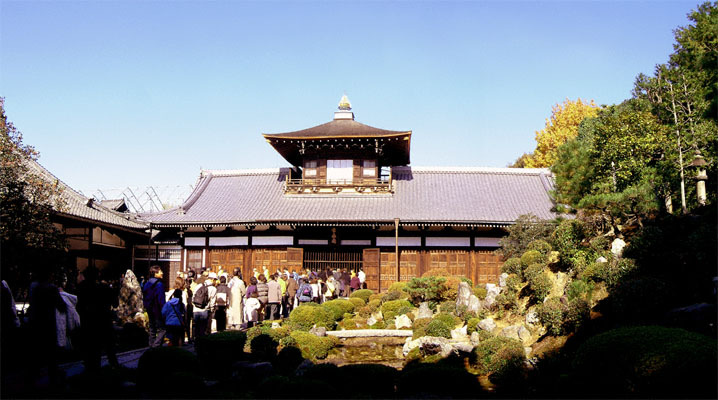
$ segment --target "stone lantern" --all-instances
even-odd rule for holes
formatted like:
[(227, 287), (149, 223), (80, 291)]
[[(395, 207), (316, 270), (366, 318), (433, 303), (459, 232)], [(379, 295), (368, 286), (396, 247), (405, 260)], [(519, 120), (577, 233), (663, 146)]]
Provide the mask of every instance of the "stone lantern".
[(691, 162), (690, 167), (695, 168), (697, 171), (695, 178), (697, 182), (697, 197), (699, 205), (706, 205), (706, 185), (705, 181), (709, 178), (707, 176), (706, 167), (707, 163), (704, 158), (701, 154), (699, 150), (695, 150), (694, 160)]

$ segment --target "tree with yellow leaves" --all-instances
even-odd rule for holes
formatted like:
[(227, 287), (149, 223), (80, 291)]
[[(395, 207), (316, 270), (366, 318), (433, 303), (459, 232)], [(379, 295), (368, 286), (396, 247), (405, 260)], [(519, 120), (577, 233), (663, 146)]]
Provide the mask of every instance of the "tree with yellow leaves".
[(579, 124), (587, 117), (595, 117), (599, 108), (593, 101), (585, 102), (579, 98), (575, 102), (567, 99), (561, 104), (557, 104), (552, 107), (552, 113), (551, 118), (546, 120), (546, 125), (544, 129), (536, 132), (536, 136), (537, 146), (534, 152), (524, 160), (524, 167), (529, 168), (546, 168), (551, 166), (555, 163), (557, 158), (556, 151), (561, 145), (577, 136)]

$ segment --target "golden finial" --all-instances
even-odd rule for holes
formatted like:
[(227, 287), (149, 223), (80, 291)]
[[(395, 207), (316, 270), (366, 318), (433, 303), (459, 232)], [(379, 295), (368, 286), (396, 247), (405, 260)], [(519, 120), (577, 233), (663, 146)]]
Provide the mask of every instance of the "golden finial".
[(346, 94), (344, 94), (341, 99), (339, 103), (339, 110), (351, 110), (351, 104)]

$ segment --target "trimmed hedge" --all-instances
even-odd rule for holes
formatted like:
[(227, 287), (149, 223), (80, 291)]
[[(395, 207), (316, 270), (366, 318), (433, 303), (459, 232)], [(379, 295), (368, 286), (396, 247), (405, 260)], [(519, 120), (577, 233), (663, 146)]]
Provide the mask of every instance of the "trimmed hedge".
[(300, 349), (302, 353), (302, 356), (308, 359), (322, 359), (326, 358), (329, 352), (339, 342), (336, 338), (331, 336), (319, 337), (311, 333), (300, 331), (293, 331), (290, 336), (294, 339), (294, 346)]
[(372, 290), (368, 289), (361, 289), (351, 293), (350, 298), (361, 298), (366, 303), (370, 302), (369, 301), (369, 297), (374, 294)]
[(320, 307), (315, 304), (311, 306), (303, 304), (291, 311), (289, 318), (289, 323), (294, 329), (306, 331), (310, 330), (315, 324), (319, 327), (324, 327), (331, 330), (334, 326), (334, 315), (324, 307)]
[(615, 329), (590, 338), (578, 348), (572, 364), (574, 377), (578, 388), (583, 384), (590, 384), (595, 394), (608, 397), (712, 398), (716, 398), (716, 382), (718, 359), (718, 346), (714, 337), (710, 337), (680, 329), (655, 326), (640, 326)]
[(366, 304), (366, 302), (360, 297), (350, 297), (348, 300), (354, 304), (354, 309), (357, 310), (361, 307), (365, 306)]

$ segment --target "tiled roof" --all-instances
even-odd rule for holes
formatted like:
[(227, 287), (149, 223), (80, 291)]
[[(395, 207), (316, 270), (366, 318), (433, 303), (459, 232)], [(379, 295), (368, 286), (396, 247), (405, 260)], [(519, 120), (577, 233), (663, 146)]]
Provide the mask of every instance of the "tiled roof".
[(283, 194), (284, 174), (279, 169), (266, 170), (203, 171), (195, 190), (180, 208), (141, 216), (154, 224), (178, 226), (187, 225), (235, 224), (270, 222), (328, 222), (332, 223), (351, 222), (388, 222), (398, 218), (404, 223), (457, 223), (499, 225), (511, 224), (522, 214), (533, 214), (543, 219), (552, 219), (556, 216), (551, 210), (554, 205), (549, 193), (553, 186), (552, 177), (548, 169), (474, 168), (434, 168), (394, 167), (394, 193), (382, 195), (346, 194), (331, 195), (309, 194)]
[(290, 132), (270, 134), (262, 134), (267, 138), (292, 139), (312, 139), (353, 137), (386, 137), (411, 134), (411, 131), (394, 131), (377, 128), (357, 122), (353, 120), (332, 120), (330, 122), (302, 130)]
[(137, 221), (129, 214), (119, 213), (101, 205), (82, 195), (71, 188), (34, 160), (26, 160), (26, 164), (31, 174), (34, 174), (53, 185), (57, 185), (60, 190), (60, 201), (55, 200), (53, 207), (58, 214), (64, 214), (68, 216), (94, 221), (99, 223), (138, 230), (147, 228), (147, 224), (141, 221)]

